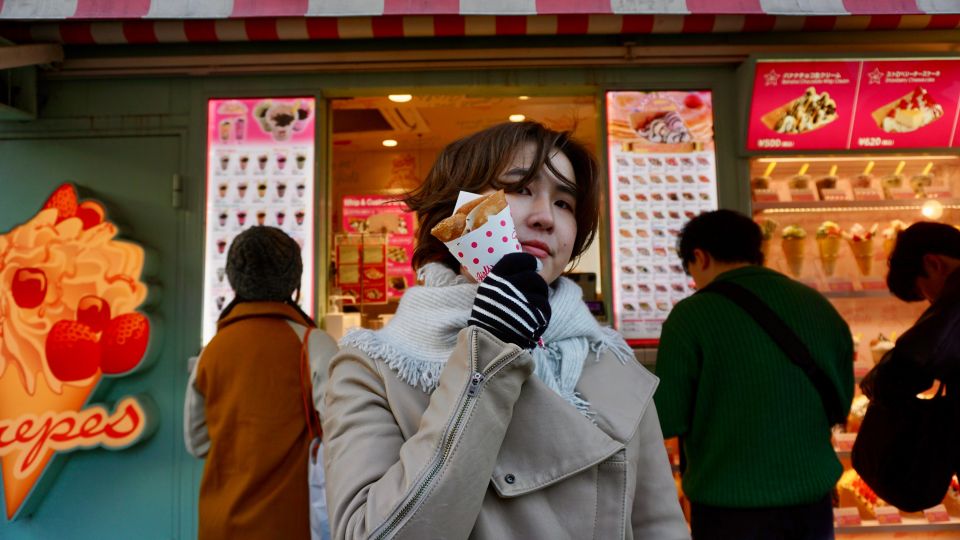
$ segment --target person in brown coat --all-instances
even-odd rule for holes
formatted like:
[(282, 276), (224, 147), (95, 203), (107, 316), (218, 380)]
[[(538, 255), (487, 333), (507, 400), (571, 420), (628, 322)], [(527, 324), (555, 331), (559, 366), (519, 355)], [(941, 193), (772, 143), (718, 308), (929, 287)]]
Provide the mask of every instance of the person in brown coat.
[(237, 236), (228, 253), (226, 273), (237, 297), (221, 313), (217, 333), (204, 350), (189, 379), (184, 418), (187, 450), (198, 457), (207, 457), (200, 489), (198, 538), (203, 539), (310, 539), (307, 467), (311, 439), (302, 388), (307, 388), (301, 370), (301, 346), (308, 327), (308, 359), (315, 386), (325, 373), (327, 361), (336, 353), (336, 345), (292, 299), (301, 284), (302, 263), (298, 244), (280, 230), (272, 227), (253, 227)]

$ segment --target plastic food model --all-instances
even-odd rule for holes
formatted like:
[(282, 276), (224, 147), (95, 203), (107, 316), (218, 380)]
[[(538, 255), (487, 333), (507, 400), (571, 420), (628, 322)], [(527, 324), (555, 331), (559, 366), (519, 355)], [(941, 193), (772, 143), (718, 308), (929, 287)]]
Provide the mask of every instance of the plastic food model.
[(790, 271), (794, 276), (799, 276), (802, 272), (805, 249), (806, 232), (802, 227), (795, 225), (788, 225), (783, 230), (781, 235), (782, 239), (781, 245)]
[(837, 118), (836, 102), (831, 98), (828, 92), (817, 93), (816, 87), (808, 87), (805, 91), (804, 95), (777, 109), (765, 115), (764, 122), (769, 126), (770, 121), (775, 122), (772, 127), (777, 133), (792, 134), (799, 134), (817, 129), (833, 121)]
[(818, 228), (816, 232), (816, 238), (819, 251), (820, 259), (825, 275), (829, 277), (833, 275), (841, 244), (842, 235), (842, 231), (840, 227), (837, 223), (830, 221), (824, 221)]
[(862, 275), (869, 275), (871, 272), (874, 253), (874, 237), (876, 236), (878, 225), (874, 224), (869, 231), (859, 224), (855, 224), (847, 231), (843, 232), (844, 239), (846, 238)]

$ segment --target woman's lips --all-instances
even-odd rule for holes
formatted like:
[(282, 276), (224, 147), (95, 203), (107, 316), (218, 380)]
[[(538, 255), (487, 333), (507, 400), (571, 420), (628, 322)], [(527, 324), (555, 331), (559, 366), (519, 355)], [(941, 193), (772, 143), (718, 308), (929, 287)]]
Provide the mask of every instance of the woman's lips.
[(538, 241), (528, 241), (524, 242), (521, 242), (522, 251), (532, 255), (540, 259), (544, 259), (550, 257), (550, 250), (548, 245)]

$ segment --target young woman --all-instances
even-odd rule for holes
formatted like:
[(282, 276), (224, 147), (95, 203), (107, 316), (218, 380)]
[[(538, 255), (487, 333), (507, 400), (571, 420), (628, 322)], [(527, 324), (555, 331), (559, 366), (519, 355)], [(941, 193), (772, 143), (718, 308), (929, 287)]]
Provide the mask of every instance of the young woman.
[[(680, 510), (653, 401), (656, 379), (635, 361), (631, 350), (616, 332), (599, 327), (583, 303), (579, 287), (560, 274), (584, 250), (596, 234), (600, 191), (594, 159), (582, 145), (535, 122), (500, 124), (448, 145), (441, 153), (423, 185), (407, 196), (406, 202), (419, 216), (418, 245), (413, 259), (423, 285), (407, 290), (391, 323), (380, 331), (356, 331), (341, 340), (341, 352), (331, 361), (323, 421), (328, 504), (334, 538), (688, 538), (689, 532)], [(523, 253), (505, 256), (478, 287), (430, 230), (453, 212), (459, 190), (482, 193), (505, 189)]]

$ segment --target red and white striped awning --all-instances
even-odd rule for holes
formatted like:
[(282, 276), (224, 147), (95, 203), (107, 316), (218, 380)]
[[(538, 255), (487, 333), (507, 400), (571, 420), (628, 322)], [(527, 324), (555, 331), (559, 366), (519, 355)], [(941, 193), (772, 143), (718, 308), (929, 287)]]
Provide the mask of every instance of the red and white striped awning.
[(424, 37), (458, 37), (548, 35), (720, 33), (886, 30), (950, 30), (960, 28), (960, 0), (0, 0), (0, 36), (17, 43), (44, 42), (71, 44), (176, 43)]
[(745, 15), (763, 14), (804, 16), (819, 15), (927, 15), (960, 13), (960, 1), (956, 0), (0, 0), (0, 19), (216, 19), (262, 17), (373, 17), (387, 15), (550, 15), (575, 14), (650, 15), (724, 14)]

